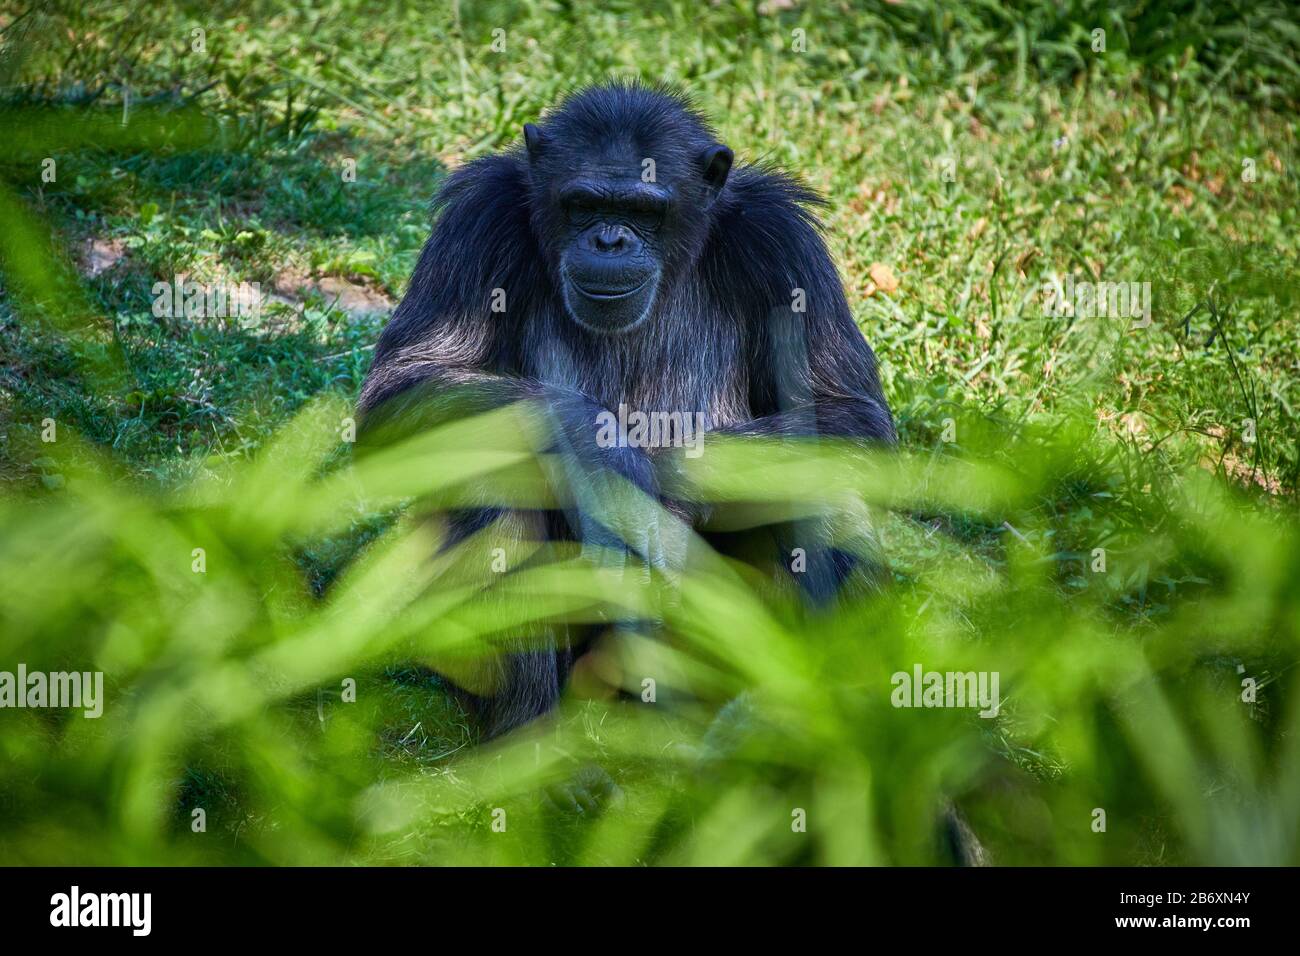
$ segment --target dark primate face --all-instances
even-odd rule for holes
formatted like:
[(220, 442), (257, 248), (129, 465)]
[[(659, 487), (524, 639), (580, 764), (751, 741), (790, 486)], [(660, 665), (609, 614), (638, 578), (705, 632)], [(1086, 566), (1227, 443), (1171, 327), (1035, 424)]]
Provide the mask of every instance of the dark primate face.
[(558, 263), (563, 297), (571, 317), (595, 331), (617, 331), (633, 327), (645, 318), (653, 305), (662, 278), (664, 254), (661, 234), (673, 202), (672, 192), (660, 186), (627, 178), (616, 168), (586, 171), (561, 185), (556, 199), (564, 224), (564, 240)]
[(731, 150), (718, 144), (702, 123), (673, 100), (648, 90), (627, 90), (615, 109), (588, 116), (582, 96), (568, 102), (543, 127), (525, 126), (525, 138), (533, 183), (534, 222), (570, 318), (592, 332), (615, 333), (631, 330), (647, 318), (672, 277), (697, 256), (709, 231), (709, 209), (723, 187), (731, 164)]

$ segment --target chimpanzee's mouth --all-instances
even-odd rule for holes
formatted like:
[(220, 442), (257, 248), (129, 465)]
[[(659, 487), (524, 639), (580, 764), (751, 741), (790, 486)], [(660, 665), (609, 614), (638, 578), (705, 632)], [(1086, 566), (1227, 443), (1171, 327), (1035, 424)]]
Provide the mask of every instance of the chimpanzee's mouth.
[(584, 296), (598, 301), (610, 301), (628, 298), (643, 290), (650, 281), (650, 277), (648, 276), (634, 287), (624, 288), (618, 288), (607, 286), (585, 286), (575, 281), (571, 284)]
[(560, 287), (567, 312), (576, 323), (589, 331), (603, 334), (618, 333), (630, 330), (644, 320), (653, 307), (660, 279), (660, 270), (626, 269), (582, 270), (583, 281), (579, 281), (573, 270), (562, 267)]

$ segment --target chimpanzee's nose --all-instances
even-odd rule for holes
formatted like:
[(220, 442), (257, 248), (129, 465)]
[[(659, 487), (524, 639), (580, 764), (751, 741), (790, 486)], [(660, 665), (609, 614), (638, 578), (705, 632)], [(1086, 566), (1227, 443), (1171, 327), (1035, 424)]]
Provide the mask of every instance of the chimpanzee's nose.
[(603, 253), (625, 253), (630, 245), (627, 228), (620, 226), (608, 225), (602, 227), (596, 231), (593, 237), (593, 243), (595, 251)]

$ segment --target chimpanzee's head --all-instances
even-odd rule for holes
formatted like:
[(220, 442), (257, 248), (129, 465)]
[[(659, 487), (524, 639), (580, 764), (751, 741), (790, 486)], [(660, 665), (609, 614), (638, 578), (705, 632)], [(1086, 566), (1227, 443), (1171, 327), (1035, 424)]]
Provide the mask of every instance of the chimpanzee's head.
[(588, 330), (613, 334), (629, 330), (646, 318), (665, 287), (696, 262), (712, 223), (711, 208), (725, 186), (734, 155), (677, 94), (636, 84), (616, 84), (590, 89), (569, 98), (539, 126), (528, 124), (523, 128), (531, 181), (532, 222), (570, 317)]

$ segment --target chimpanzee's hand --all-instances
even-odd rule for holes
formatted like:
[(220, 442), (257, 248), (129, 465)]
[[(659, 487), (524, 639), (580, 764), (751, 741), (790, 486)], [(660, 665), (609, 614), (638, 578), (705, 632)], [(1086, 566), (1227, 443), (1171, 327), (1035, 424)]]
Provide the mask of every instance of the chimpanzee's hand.
[(597, 814), (602, 807), (621, 801), (624, 794), (610, 775), (596, 764), (585, 764), (569, 778), (549, 785), (543, 790), (543, 799), (553, 809), (559, 812), (583, 816)]
[(653, 459), (656, 485), (660, 491), (665, 508), (692, 529), (701, 529), (706, 526), (713, 512), (712, 506), (704, 500), (699, 488), (694, 485), (689, 476), (686, 448), (670, 447), (658, 451)]
[(603, 446), (596, 441), (599, 407), (578, 395), (551, 390), (546, 408), (551, 420), (554, 443), (551, 456), (552, 480), (562, 485), (561, 496), (569, 502), (566, 508), (570, 523), (583, 545), (584, 553), (600, 567), (623, 571), (631, 554), (641, 558), (647, 579), (651, 570), (674, 572), (683, 568), (690, 528), (660, 506), (654, 465), (641, 448)]
[(629, 555), (640, 557), (647, 581), (652, 570), (674, 574), (684, 568), (690, 529), (687, 524), (661, 506), (657, 500), (620, 475), (602, 470), (585, 483), (585, 500), (580, 501), (578, 511), (584, 554), (599, 566), (624, 571)]

